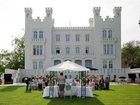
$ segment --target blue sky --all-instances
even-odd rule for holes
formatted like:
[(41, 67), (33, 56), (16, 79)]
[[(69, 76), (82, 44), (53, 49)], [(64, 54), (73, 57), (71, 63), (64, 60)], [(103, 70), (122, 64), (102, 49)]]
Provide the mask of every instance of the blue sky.
[(11, 45), (11, 41), (17, 36), (25, 35), (24, 34), (25, 17), (24, 8), (27, 7), (31, 7), (33, 10), (33, 18), (37, 18), (37, 16), (44, 18), (45, 14), (45, 8), (48, 7), (52, 7), (53, 9), (53, 17), (55, 20), (55, 26), (69, 26), (70, 22), (72, 26), (87, 26), (89, 25), (88, 20), (89, 18), (93, 17), (93, 7), (101, 7), (101, 15), (104, 19), (106, 16), (113, 17), (113, 8), (116, 6), (121, 6), (122, 8), (122, 44), (132, 40), (140, 40), (140, 25), (139, 27), (138, 22), (140, 19), (140, 0), (0, 0), (0, 49), (6, 49), (10, 50), (12, 49)]

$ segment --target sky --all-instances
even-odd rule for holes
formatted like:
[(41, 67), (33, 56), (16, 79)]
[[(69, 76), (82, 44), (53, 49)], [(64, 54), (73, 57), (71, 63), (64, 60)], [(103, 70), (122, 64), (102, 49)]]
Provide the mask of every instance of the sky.
[(101, 10), (100, 15), (105, 19), (106, 16), (113, 18), (113, 8), (117, 6), (121, 6), (122, 8), (122, 20), (121, 24), (122, 33), (121, 31), (122, 39), (122, 45), (127, 42), (134, 40), (140, 40), (140, 25), (138, 25), (140, 18), (140, 0), (0, 0), (0, 50), (4, 49), (7, 50), (12, 50), (13, 48), (11, 45), (12, 40), (16, 37), (25, 35), (24, 34), (25, 24), (25, 15), (24, 8), (28, 7), (32, 8), (33, 12), (32, 16), (34, 17), (32, 18), (37, 18), (37, 16), (43, 19), (45, 15), (45, 8), (48, 7), (52, 7), (53, 9), (53, 17), (55, 20), (55, 24), (53, 25), (59, 27), (68, 26), (89, 26), (89, 18), (93, 18), (93, 7), (101, 7)]

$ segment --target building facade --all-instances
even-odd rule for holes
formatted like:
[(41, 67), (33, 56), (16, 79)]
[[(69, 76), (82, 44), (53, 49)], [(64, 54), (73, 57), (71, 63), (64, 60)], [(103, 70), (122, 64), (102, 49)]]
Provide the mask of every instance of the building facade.
[(115, 17), (111, 18), (107, 16), (104, 20), (100, 15), (100, 7), (94, 7), (93, 10), (93, 17), (89, 19), (89, 26), (87, 27), (55, 27), (54, 24), (54, 18), (53, 20), (52, 15), (53, 11), (52, 8), (46, 8), (46, 15), (44, 19), (42, 21), (38, 16), (36, 20), (32, 18), (32, 9), (30, 8), (25, 8), (25, 69), (32, 70), (44, 70), (49, 67), (60, 63), (64, 61), (69, 60), (86, 67), (91, 67), (99, 69), (120, 69), (121, 67), (121, 7), (115, 7), (113, 10), (114, 16)]

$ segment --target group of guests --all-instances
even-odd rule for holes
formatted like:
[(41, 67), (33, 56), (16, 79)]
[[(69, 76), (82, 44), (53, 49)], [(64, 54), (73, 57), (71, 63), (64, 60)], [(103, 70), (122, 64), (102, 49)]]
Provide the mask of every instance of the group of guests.
[(49, 76), (47, 75), (45, 76), (34, 76), (31, 78), (26, 77), (24, 80), (24, 81), (26, 84), (26, 90), (27, 92), (31, 92), (32, 89), (37, 90), (42, 90), (42, 89), (46, 87), (44, 86), (48, 86), (49, 78)]
[(109, 90), (109, 84), (110, 80), (109, 82), (109, 77), (106, 77), (105, 79), (101, 76), (102, 77), (97, 77), (93, 75), (92, 76), (88, 75), (90, 76), (87, 76), (87, 85), (91, 87), (95, 88), (95, 90), (101, 89), (108, 90)]
[[(37, 90), (41, 90), (45, 88), (46, 86), (50, 85), (49, 82), (50, 84), (49, 80), (50, 82), (50, 78), (47, 74), (46, 76), (34, 76), (31, 78), (25, 78), (25, 83), (27, 84), (26, 87), (26, 91), (32, 92), (31, 91), (32, 89)], [(96, 90), (100, 89), (104, 89), (109, 90), (109, 79), (107, 76), (105, 79), (102, 77), (97, 77), (93, 75), (87, 75), (85, 79), (85, 85), (91, 87), (91, 88)], [(73, 78), (68, 79), (67, 76), (64, 76), (62, 71), (59, 76), (57, 76), (55, 83), (56, 84), (59, 86), (59, 97), (64, 97), (64, 92), (65, 84), (68, 82), (73, 86), (80, 86), (82, 81), (81, 78), (80, 80), (78, 75), (76, 75), (76, 77), (72, 79)], [(71, 80), (71, 81), (67, 81), (67, 80)]]
[[(105, 79), (101, 76), (100, 78), (99, 76), (97, 77), (93, 75), (87, 75), (85, 79), (85, 86), (88, 86), (92, 88), (90, 89), (95, 89), (96, 90), (100, 89), (109, 90), (109, 84), (110, 80), (109, 82), (109, 77), (106, 77)], [(58, 80), (59, 90), (59, 96), (62, 97), (64, 96), (64, 88), (67, 81), (67, 76), (64, 77), (62, 72), (61, 74), (60, 72), (60, 77), (59, 75), (57, 82)], [(73, 79), (71, 79), (72, 81), (71, 82), (69, 81), (70, 82), (72, 86), (80, 86), (82, 81), (83, 80), (80, 80), (78, 75), (75, 75), (77, 76)]]

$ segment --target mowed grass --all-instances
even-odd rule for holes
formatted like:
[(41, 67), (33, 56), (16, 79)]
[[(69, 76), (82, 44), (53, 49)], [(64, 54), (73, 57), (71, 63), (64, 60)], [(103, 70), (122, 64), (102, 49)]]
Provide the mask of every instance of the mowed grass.
[(110, 85), (110, 90), (99, 90), (93, 91), (93, 93), (94, 97), (90, 98), (79, 98), (75, 97), (71, 98), (59, 98), (51, 99), (47, 98), (47, 99), (42, 98), (42, 91), (33, 91), (30, 93), (26, 93), (25, 91), (25, 87), (15, 86), (0, 86), (0, 105), (140, 105), (140, 85), (112, 85), (111, 87)]

